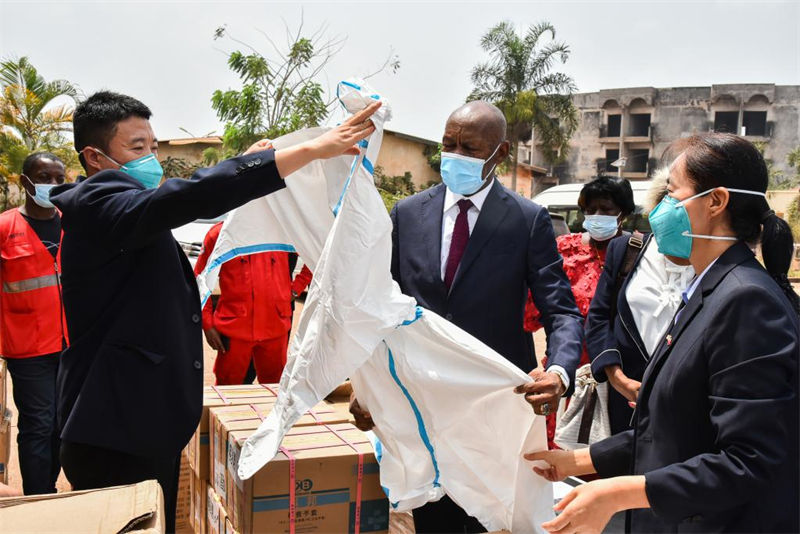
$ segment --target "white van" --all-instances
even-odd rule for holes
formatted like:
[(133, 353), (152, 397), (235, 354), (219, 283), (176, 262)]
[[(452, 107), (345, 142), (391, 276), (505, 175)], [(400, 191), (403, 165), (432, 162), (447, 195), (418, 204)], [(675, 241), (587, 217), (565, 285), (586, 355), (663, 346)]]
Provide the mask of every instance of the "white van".
[[(551, 214), (559, 215), (563, 217), (570, 231), (575, 233), (584, 231), (582, 227), (583, 216), (578, 205), (578, 199), (580, 192), (585, 185), (584, 183), (571, 183), (552, 187), (545, 190), (533, 198), (534, 202), (547, 208)], [(635, 211), (625, 222), (623, 229), (630, 231), (634, 229), (644, 232), (651, 232), (646, 216), (642, 214), (647, 195), (653, 180), (645, 181), (630, 181), (634, 197)]]

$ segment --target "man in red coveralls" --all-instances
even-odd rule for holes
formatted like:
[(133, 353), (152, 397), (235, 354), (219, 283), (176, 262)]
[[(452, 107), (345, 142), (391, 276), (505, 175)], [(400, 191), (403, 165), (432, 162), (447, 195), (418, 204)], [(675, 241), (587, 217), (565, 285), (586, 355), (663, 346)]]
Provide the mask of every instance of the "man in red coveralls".
[[(207, 342), (217, 353), (214, 369), (217, 385), (243, 384), (252, 360), (259, 383), (279, 383), (286, 358), (289, 335), (292, 326), (293, 300), (306, 289), (311, 280), (311, 273), (306, 266), (292, 281), (292, 259), (287, 252), (276, 251), (238, 257), (222, 264), (219, 277), (220, 297), (215, 308), (209, 298), (203, 310), (203, 328)], [(222, 223), (218, 223), (210, 229), (204, 240), (203, 248), (195, 266), (195, 274), (202, 273), (219, 236)]]

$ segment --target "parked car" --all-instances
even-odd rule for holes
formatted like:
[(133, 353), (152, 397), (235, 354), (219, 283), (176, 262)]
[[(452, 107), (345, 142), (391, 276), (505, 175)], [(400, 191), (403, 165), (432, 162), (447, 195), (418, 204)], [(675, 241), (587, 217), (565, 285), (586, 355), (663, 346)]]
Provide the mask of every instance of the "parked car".
[[(581, 183), (575, 183), (555, 186), (545, 190), (533, 198), (534, 202), (547, 208), (551, 216), (556, 236), (560, 235), (558, 231), (563, 231), (562, 221), (567, 227), (567, 233), (574, 233), (583, 232), (582, 225), (584, 218), (578, 206), (578, 198), (581, 190), (585, 184)], [(644, 181), (630, 181), (634, 197), (635, 211), (626, 221), (623, 225), (623, 229), (627, 231), (637, 230), (641, 232), (650, 232), (650, 227), (647, 218), (643, 213), (643, 207), (652, 182), (651, 180)]]
[(172, 230), (173, 236), (186, 254), (193, 268), (202, 249), (204, 238), (213, 225), (224, 220), (227, 214), (212, 219), (199, 219), (178, 228)]
[(566, 222), (565, 216), (559, 213), (550, 213), (550, 215), (554, 231), (556, 237), (570, 233), (570, 230)]

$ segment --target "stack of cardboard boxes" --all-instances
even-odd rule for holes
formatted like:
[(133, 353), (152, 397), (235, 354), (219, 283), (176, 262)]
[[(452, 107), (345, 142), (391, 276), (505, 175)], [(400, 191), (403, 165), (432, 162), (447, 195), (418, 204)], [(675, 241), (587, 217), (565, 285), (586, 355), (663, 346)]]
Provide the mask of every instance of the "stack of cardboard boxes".
[(367, 437), (352, 425), (345, 390), (338, 390), (333, 396), (309, 410), (286, 436), (276, 457), (250, 479), (242, 482), (237, 475), (238, 458), (243, 444), (271, 411), (277, 399), (277, 385), (206, 387), (201, 422), (187, 449), (190, 468), (190, 523), (197, 534), (353, 532), (373, 533), (388, 531), (389, 504), (379, 482), (378, 465)]

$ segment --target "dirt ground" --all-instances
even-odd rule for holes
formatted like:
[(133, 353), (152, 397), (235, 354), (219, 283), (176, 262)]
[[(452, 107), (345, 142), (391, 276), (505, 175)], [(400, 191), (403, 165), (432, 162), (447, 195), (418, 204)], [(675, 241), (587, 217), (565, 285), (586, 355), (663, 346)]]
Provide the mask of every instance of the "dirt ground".
[[(22, 491), (22, 483), (17, 456), (17, 418), (16, 407), (13, 401), (13, 393), (10, 376), (7, 381), (8, 391), (7, 395), (9, 407), (13, 413), (11, 429), (11, 455), (9, 463), (9, 485)], [(413, 534), (413, 520), (409, 514), (393, 514), (390, 532), (394, 534)], [(213, 364), (216, 353), (204, 342), (204, 363), (205, 367), (204, 380), (205, 385), (214, 385)], [(534, 337), (537, 355), (543, 355), (545, 351), (545, 337), (543, 332), (539, 332)], [(70, 486), (62, 471), (57, 484), (58, 492), (70, 491)], [(302, 304), (298, 303), (294, 318), (293, 333), (299, 319)]]

